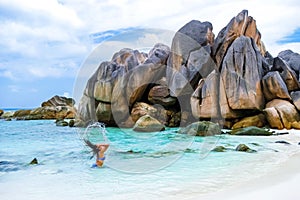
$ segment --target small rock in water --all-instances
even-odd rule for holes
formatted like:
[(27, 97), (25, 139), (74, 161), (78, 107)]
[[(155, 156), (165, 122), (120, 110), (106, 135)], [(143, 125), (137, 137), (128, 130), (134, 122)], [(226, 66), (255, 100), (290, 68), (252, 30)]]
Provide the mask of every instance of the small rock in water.
[(285, 135), (290, 133), (288, 132), (277, 132), (274, 134), (279, 135)]
[(133, 128), (134, 131), (141, 132), (154, 132), (161, 131), (165, 130), (165, 126), (158, 121), (158, 120), (154, 118), (149, 115), (145, 115), (141, 117), (136, 121), (136, 122)]
[(249, 143), (255, 146), (260, 146), (260, 144), (253, 142), (254, 143)]
[(216, 147), (211, 151), (218, 152), (225, 152), (226, 150), (226, 148), (222, 146), (218, 146)]
[(196, 136), (207, 136), (220, 135), (222, 132), (220, 127), (218, 124), (208, 121), (199, 121), (191, 124), (186, 127), (182, 128), (179, 129), (178, 133), (182, 134), (186, 134)]
[(184, 153), (195, 153), (196, 151), (196, 150), (188, 148), (184, 150)]
[(273, 135), (273, 132), (263, 128), (259, 128), (254, 126), (248, 126), (250, 127), (240, 128), (234, 129), (228, 132), (231, 135), (237, 135), (254, 136), (268, 136)]
[(39, 163), (38, 162), (37, 158), (34, 158), (30, 163), (30, 165), (34, 165)]
[(251, 153), (256, 152), (256, 150), (250, 149), (247, 145), (243, 144), (239, 144), (236, 148), (236, 151), (239, 151)]
[(72, 118), (69, 122), (69, 127), (74, 127), (75, 122)]
[(286, 145), (290, 145), (290, 143), (286, 141), (277, 141), (274, 143), (286, 144)]
[(57, 119), (55, 123), (56, 123), (56, 126), (68, 126), (68, 122), (67, 122), (62, 119)]

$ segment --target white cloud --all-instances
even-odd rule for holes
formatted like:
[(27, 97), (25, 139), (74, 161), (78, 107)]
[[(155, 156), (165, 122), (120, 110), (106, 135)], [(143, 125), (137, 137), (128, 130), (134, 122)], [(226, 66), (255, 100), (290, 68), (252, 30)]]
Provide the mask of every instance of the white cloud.
[[(300, 27), (300, 15), (298, 14), (300, 6), (297, 0), (278, 1), (239, 0), (213, 1), (196, 0), (176, 1), (163, 1), (159, 0), (147, 1), (136, 1), (124, 0), (120, 1), (108, 0), (99, 1), (95, 0), (63, 0), (59, 1), (51, 0), (46, 1), (34, 0), (26, 1), (16, 0), (0, 1), (0, 24), (1, 28), (0, 35), (0, 63), (1, 69), (0, 76), (16, 80), (29, 78), (60, 77), (75, 74), (80, 65), (92, 50), (93, 45), (89, 39), (90, 34), (103, 31), (132, 27), (164, 29), (174, 32), (191, 20), (209, 21), (213, 24), (215, 36), (238, 12), (244, 9), (248, 9), (250, 15), (256, 19), (258, 28), (262, 34), (262, 39), (268, 49), (275, 57), (280, 50), (287, 48), (300, 52), (299, 43), (280, 44), (276, 43)], [(149, 47), (153, 41), (158, 42), (162, 39), (155, 35), (149, 34), (135, 43), (142, 45), (137, 48)], [(117, 42), (109, 44), (108, 50), (126, 47), (126, 43)], [(102, 56), (111, 58), (112, 54), (106, 55), (112, 51), (107, 51)]]
[(224, 1), (219, 0), (213, 1), (196, 0), (178, 1), (163, 1), (159, 0), (147, 1), (100, 1), (83, 1), (64, 0), (65, 5), (73, 9), (85, 24), (84, 28), (86, 32), (97, 32), (112, 29), (116, 29), (130, 27), (158, 28), (176, 31), (186, 23), (193, 19), (204, 21), (209, 21), (213, 24), (215, 36), (238, 12), (244, 9), (249, 10), (249, 14), (256, 19), (258, 28), (262, 34), (262, 38), (265, 43), (268, 50), (272, 53), (276, 54), (278, 50), (273, 48), (278, 47), (275, 42), (292, 33), (295, 29), (299, 28), (300, 15), (298, 14), (300, 7), (298, 0), (290, 0), (282, 1), (278, 0), (268, 1), (251, 0), (253, 1), (243, 0)]

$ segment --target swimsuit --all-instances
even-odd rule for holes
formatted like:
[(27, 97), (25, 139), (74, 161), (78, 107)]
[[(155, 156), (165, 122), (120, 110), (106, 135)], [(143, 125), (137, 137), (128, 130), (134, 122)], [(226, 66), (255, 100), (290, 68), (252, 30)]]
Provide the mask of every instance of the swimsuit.
[(105, 156), (101, 158), (98, 158), (98, 160), (104, 161), (105, 160)]
[(98, 158), (96, 162), (96, 164), (95, 162), (92, 166), (92, 168), (98, 167), (102, 167), (103, 163), (105, 159), (105, 155), (104, 157)]

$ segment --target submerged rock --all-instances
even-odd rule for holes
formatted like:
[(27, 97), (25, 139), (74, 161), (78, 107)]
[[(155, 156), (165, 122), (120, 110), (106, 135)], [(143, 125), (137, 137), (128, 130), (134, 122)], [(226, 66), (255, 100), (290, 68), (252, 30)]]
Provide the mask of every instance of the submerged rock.
[(69, 122), (69, 127), (74, 127), (75, 121), (76, 120), (71, 119)]
[(280, 140), (282, 141), (275, 141), (275, 143), (285, 144), (286, 145), (290, 145), (290, 143), (286, 141)]
[(259, 128), (254, 126), (248, 126), (250, 127), (240, 128), (234, 129), (228, 132), (231, 135), (235, 135), (252, 136), (268, 136), (273, 135), (273, 132), (270, 131), (263, 128)]
[(218, 146), (216, 147), (211, 151), (216, 152), (225, 152), (226, 150), (226, 148), (222, 146)]
[(145, 115), (141, 117), (140, 117), (135, 124), (133, 128), (134, 131), (141, 132), (150, 132), (163, 131), (165, 128), (165, 126), (158, 121), (158, 120), (154, 118), (149, 115)]
[(59, 120), (56, 120), (55, 124), (56, 122), (56, 126), (68, 126), (69, 125), (68, 122), (67, 122), (62, 119), (57, 119)]
[(37, 158), (35, 158), (28, 164), (33, 165), (38, 164), (38, 162)]
[(218, 135), (222, 133), (221, 129), (219, 125), (215, 123), (207, 121), (199, 121), (191, 124), (186, 127), (182, 128), (179, 129), (178, 133), (183, 134), (185, 134), (197, 136), (209, 136)]
[(235, 150), (238, 151), (252, 153), (257, 151), (250, 148), (246, 145), (244, 144), (239, 144), (236, 148)]

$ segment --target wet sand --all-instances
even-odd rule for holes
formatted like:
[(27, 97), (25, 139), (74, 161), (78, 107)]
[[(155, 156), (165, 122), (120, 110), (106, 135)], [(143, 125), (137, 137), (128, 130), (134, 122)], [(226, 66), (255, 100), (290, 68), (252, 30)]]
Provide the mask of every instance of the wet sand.
[[(226, 200), (251, 200), (255, 199), (260, 200), (260, 199), (269, 200), (280, 200), (284, 199), (289, 200), (296, 200), (300, 198), (299, 190), (300, 191), (299, 185), (300, 181), (300, 153), (296, 153), (286, 161), (282, 163), (278, 166), (274, 166), (275, 170), (270, 168), (270, 173), (258, 178), (252, 180), (248, 182), (243, 182), (235, 184), (231, 187), (218, 192), (204, 195), (198, 195), (187, 199), (215, 200), (219, 199)], [(291, 131), (290, 135), (282, 136), (278, 136), (273, 139), (278, 140), (285, 140), (291, 143), (291, 145), (297, 145), (300, 147), (297, 142), (300, 142), (300, 131)]]

